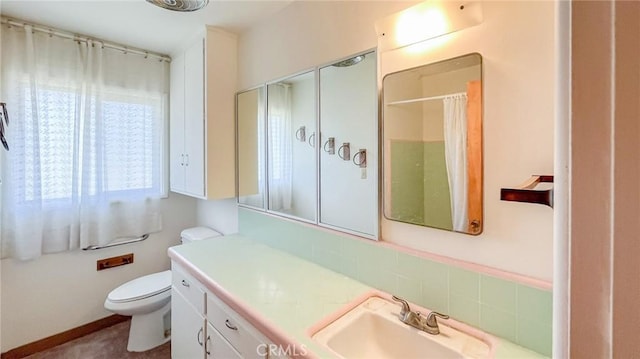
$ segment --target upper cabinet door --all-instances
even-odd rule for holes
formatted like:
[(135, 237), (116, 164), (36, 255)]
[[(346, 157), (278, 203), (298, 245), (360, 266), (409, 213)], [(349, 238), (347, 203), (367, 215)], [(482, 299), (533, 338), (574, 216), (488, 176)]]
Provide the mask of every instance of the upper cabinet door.
[(171, 191), (199, 198), (208, 199), (232, 198), (236, 195), (235, 178), (236, 174), (235, 157), (234, 99), (236, 87), (236, 62), (237, 57), (236, 36), (216, 28), (207, 27), (205, 35), (201, 35), (183, 51), (174, 55), (171, 68), (171, 89), (170, 148)]
[(184, 54), (172, 57), (170, 68), (170, 165), (170, 189), (173, 191), (185, 191), (185, 153), (184, 149), (185, 135), (184, 120), (185, 100), (184, 95), (185, 67), (185, 59)]
[(267, 90), (267, 112), (268, 206), (268, 210), (288, 216), (302, 219), (316, 223), (317, 202), (316, 127), (316, 85), (314, 72), (307, 72), (275, 83), (269, 84)]
[(205, 154), (205, 107), (204, 95), (205, 97), (204, 80), (205, 75), (204, 66), (204, 39), (200, 39), (191, 46), (185, 52), (185, 145), (186, 158), (185, 160), (186, 172), (186, 191), (200, 197), (205, 197), (205, 162), (204, 158)]
[(349, 231), (372, 238), (377, 238), (378, 232), (378, 164), (377, 69), (375, 51), (347, 59), (319, 69), (320, 105), (320, 125), (321, 141), (319, 149), (320, 153), (320, 222), (325, 225)]

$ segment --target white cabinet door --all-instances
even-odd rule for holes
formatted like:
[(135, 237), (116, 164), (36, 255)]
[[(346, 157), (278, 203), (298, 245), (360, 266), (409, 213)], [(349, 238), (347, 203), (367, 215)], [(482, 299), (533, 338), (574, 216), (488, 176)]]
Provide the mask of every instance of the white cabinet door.
[(185, 189), (185, 168), (184, 163), (185, 159), (184, 144), (185, 140), (184, 123), (184, 111), (185, 105), (184, 90), (185, 60), (184, 55), (173, 57), (170, 67), (170, 159), (170, 189), (173, 191), (183, 192)]
[(204, 346), (206, 335), (205, 319), (178, 291), (172, 288), (171, 301), (172, 299), (171, 324), (172, 328), (171, 347), (171, 355), (172, 359), (205, 359), (205, 350)]
[(214, 199), (231, 198), (235, 196), (235, 129), (234, 115), (237, 65), (236, 64), (237, 36), (218, 29), (208, 28), (188, 48), (173, 57), (171, 68), (171, 113), (170, 126), (171, 190), (180, 193), (200, 198)]
[(185, 99), (184, 110), (185, 116), (185, 138), (186, 168), (186, 191), (197, 196), (204, 197), (205, 193), (204, 155), (205, 151), (205, 120), (204, 116), (205, 112), (204, 108), (205, 104), (204, 95), (204, 40), (202, 37), (186, 50), (185, 55), (185, 83), (184, 87)]
[(230, 343), (226, 341), (222, 335), (209, 323), (207, 323), (207, 335), (206, 350), (207, 358), (214, 359), (236, 359), (234, 358), (242, 359), (243, 357), (232, 347)]

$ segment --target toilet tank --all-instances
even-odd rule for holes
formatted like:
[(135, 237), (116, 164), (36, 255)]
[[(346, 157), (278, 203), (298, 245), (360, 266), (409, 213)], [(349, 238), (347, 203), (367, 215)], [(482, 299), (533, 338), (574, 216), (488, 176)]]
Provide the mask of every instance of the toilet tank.
[(186, 229), (181, 232), (181, 241), (184, 245), (184, 243), (189, 243), (195, 241), (213, 238), (217, 237), (222, 236), (222, 234), (210, 228), (201, 226), (202, 227), (195, 227)]

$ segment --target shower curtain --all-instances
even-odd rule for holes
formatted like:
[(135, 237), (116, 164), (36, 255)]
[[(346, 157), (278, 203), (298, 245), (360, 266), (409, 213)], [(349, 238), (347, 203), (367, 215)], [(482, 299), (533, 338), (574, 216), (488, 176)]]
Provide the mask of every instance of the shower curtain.
[(468, 232), (468, 197), (467, 193), (468, 189), (467, 164), (467, 98), (466, 94), (455, 94), (457, 95), (448, 96), (443, 99), (444, 109), (444, 122), (445, 156), (450, 192), (453, 227), (454, 231)]
[(268, 118), (267, 125), (268, 129), (269, 151), (268, 167), (269, 169), (269, 185), (268, 189), (269, 195), (269, 209), (273, 210), (286, 211), (291, 210), (292, 198), (292, 149), (291, 100), (291, 89), (289, 84), (275, 84), (268, 87)]
[(158, 199), (167, 193), (162, 180), (165, 172), (163, 143), (168, 90), (168, 66), (166, 62), (105, 48), (97, 41), (81, 42), (36, 31), (30, 27), (7, 26), (2, 24), (2, 90), (12, 111), (11, 126), (7, 130), (12, 150), (3, 154), (2, 217), (2, 256), (23, 259), (33, 259), (45, 253), (53, 253), (109, 243), (120, 238), (134, 237), (163, 229)]

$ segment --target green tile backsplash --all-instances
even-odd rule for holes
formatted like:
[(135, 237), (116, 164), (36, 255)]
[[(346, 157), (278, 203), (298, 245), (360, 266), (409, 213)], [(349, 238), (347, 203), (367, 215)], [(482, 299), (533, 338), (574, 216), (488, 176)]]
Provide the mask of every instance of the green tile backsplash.
[(378, 289), (397, 295), (427, 308), (448, 314), (454, 318), (547, 356), (551, 356), (552, 330), (552, 295), (550, 291), (546, 291), (446, 264), (425, 259), (378, 245), (373, 242), (357, 240), (298, 223), (270, 216), (251, 210), (239, 208), (239, 226), (241, 234), (353, 278)]

